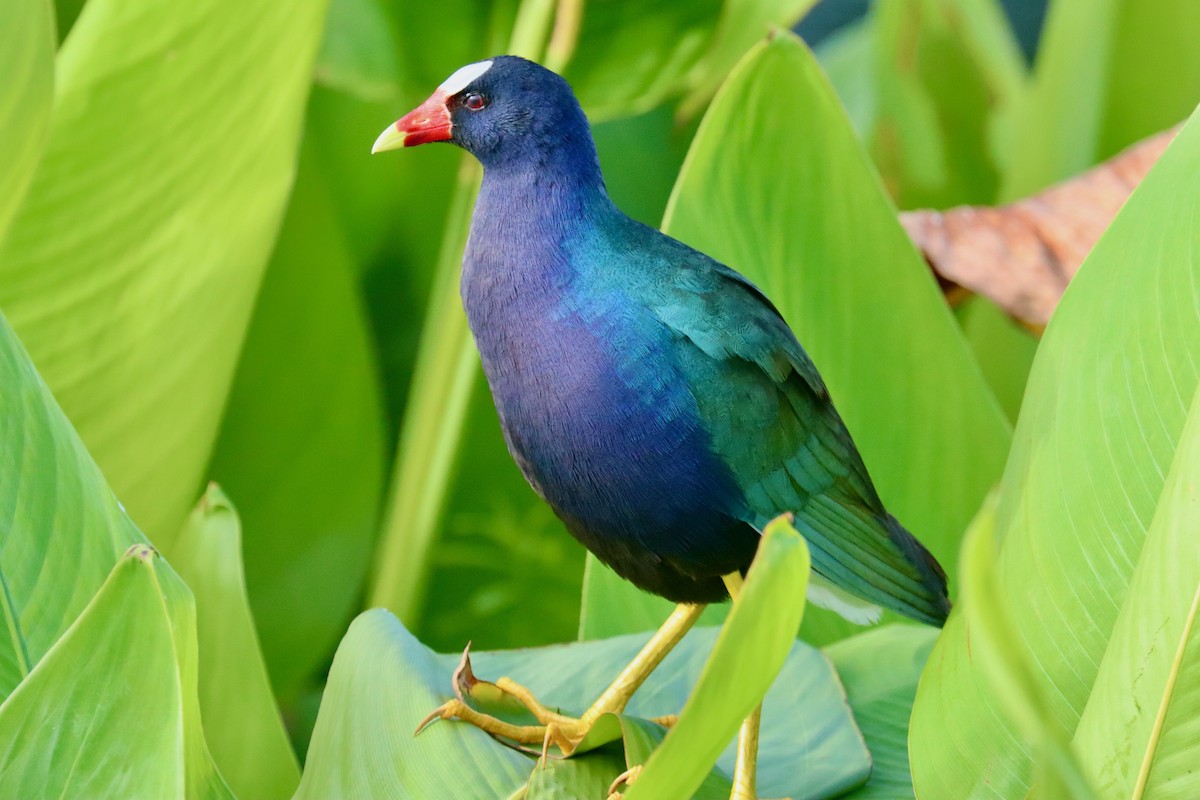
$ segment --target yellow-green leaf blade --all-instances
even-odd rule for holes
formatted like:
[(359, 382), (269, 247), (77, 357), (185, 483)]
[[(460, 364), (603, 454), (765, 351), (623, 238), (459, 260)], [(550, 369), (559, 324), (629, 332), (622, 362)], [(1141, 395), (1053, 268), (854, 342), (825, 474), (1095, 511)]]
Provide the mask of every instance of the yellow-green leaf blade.
[(20, 203), (34, 171), (49, 129), (53, 95), (55, 39), (53, 5), (49, 0), (9, 0), (0, 7), (0, 74), (6, 76), (0, 88), (0, 150), (5, 156), (0, 162), (0, 241)]
[(1, 314), (0, 319), (0, 424), (0, 595), (4, 612), (0, 622), (0, 696), (7, 696), (90, 601), (117, 557), (131, 545), (145, 540), (125, 513)]
[(171, 561), (195, 596), (199, 660), (199, 696), (204, 728), (214, 759), (236, 795), (246, 798), (289, 798), (299, 782), (299, 767), (277, 709), (259, 647), (246, 593), (241, 554), (241, 526), (236, 511), (221, 490), (211, 485), (189, 518), (171, 552)]
[(323, 18), (324, 0), (282, 4), (266, 0), (202, 0), (198, 2), (97, 0), (87, 4), (59, 55), (54, 122), (44, 158), (0, 252), (0, 302), (51, 387), (135, 517), (155, 536), (174, 536), (200, 484), (257, 288), (290, 186), (311, 65)]
[(7, 797), (81, 797), (176, 798), (192, 800), (229, 800), (233, 798), (209, 759), (196, 713), (194, 648), (195, 630), (186, 588), (147, 545), (135, 545), (121, 561), (71, 628), (0, 708), (0, 771)]
[[(1070, 285), (1039, 346), (1000, 494), (997, 529), (1001, 545), (996, 580), (1032, 660), (1032, 671), (1044, 677), (1048, 712), (1072, 735), (1087, 705), (1143, 547), (1179, 443), (1200, 370), (1200, 215), (1193, 178), (1200, 170), (1200, 125), (1193, 116), (1120, 212)], [(931, 669), (914, 705), (911, 742), (916, 790), (930, 796), (966, 797), (984, 789), (1004, 794), (1025, 793), (1031, 786), (1033, 765), (1022, 733), (1006, 720), (994, 693), (969, 655), (967, 625), (953, 615), (931, 657)]]
[(1195, 771), (1200, 713), (1200, 554), (1194, 536), (1200, 528), (1200, 496), (1196, 495), (1200, 474), (1200, 393), (1193, 401), (1169, 475), (1101, 665), (1074, 738), (1076, 749), (1104, 795), (1137, 798), (1186, 798), (1200, 796), (1200, 772)]

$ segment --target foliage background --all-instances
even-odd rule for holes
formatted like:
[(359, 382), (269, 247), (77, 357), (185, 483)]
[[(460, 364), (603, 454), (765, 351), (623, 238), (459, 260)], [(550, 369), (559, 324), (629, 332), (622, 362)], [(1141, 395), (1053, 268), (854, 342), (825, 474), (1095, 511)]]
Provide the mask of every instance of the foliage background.
[[(1064, 391), (1044, 365), (1041, 393), (1021, 401), (1038, 342), (978, 298), (950, 312), (894, 219), (897, 209), (1008, 201), (1072, 174), (1189, 115), (1200, 95), (1200, 61), (1188, 35), (1200, 22), (1188, 0), (1054, 0), (1037, 50), (1040, 3), (928, 0), (813, 5), (807, 1), (585, 2), (575, 45), (550, 24), (563, 2), (454, 0), (439, 5), (353, 0), (152, 2), (18, 0), (0, 11), (0, 55), (11, 68), (0, 98), (0, 144), (11, 157), (0, 173), (0, 307), (7, 321), (0, 500), (0, 574), (13, 646), (0, 650), (0, 741), (51, 711), (37, 704), (72, 673), (63, 654), (105, 641), (103, 604), (137, 603), (157, 641), (177, 654), (161, 664), (162, 702), (187, 706), (162, 729), (179, 730), (186, 795), (288, 796), (296, 786), (336, 647), (360, 609), (384, 604), (432, 651), (527, 647), (645, 630), (664, 612), (653, 600), (625, 591), (596, 567), (528, 488), (508, 457), (458, 309), (457, 268), (475, 173), (451, 147), (369, 158), (373, 137), (461, 64), (507, 50), (537, 55), (565, 70), (590, 114), (610, 192), (623, 209), (728, 261), (768, 289), (821, 367), (889, 505), (931, 545), (956, 582), (962, 533), (1008, 465), (1000, 506), (1000, 539), (1030, 514), (1021, 487), (1033, 445), (1064, 411), (1041, 402)], [(1153, 388), (1174, 387), (1138, 400), (1167, 430), (1110, 488), (1139, 480), (1142, 492), (1112, 575), (1078, 589), (1108, 598), (1099, 619), (1077, 607), (1064, 624), (1088, 620), (1091, 644), (1046, 656), (1016, 611), (1033, 659), (1100, 662), (1162, 487), (1182, 493), (1186, 475), (1164, 484), (1188, 414), (1195, 356), (1178, 329)], [(904, 682), (879, 686), (849, 625), (810, 609), (802, 632), (838, 670), (879, 769), (864, 796), (912, 792), (904, 743), (907, 713), (929, 638), (916, 628), (886, 628), (875, 641), (909, 659)], [(948, 762), (920, 725), (945, 726), (933, 698), (913, 724), (914, 773), (930, 797), (967, 797), (1001, 763), (1002, 795), (1038, 784), (1038, 751), (1012, 744), (991, 761)], [(1096, 260), (1114, 274), (1147, 251), (1168, 266), (1186, 258), (1190, 218), (1180, 210), (1174, 239), (1127, 224)], [(1062, 696), (1028, 701), (1052, 712), (1035, 729), (1102, 738), (1102, 711), (1084, 712), (1095, 670)], [(1101, 349), (1084, 331), (1111, 318), (1099, 298), (1069, 316), (1043, 361)], [(388, 643), (419, 661), (425, 651), (376, 617), (363, 617), (345, 641), (367, 663)], [(1187, 284), (1164, 267), (1162, 287), (1129, 313), (1188, 319)], [(798, 28), (814, 45), (815, 61), (787, 38), (740, 60), (772, 24)], [(1036, 742), (1041, 733), (963, 728), (961, 742)], [(1179, 199), (1163, 180), (1140, 213), (1147, 227)], [(990, 685), (973, 674), (963, 693), (993, 711)], [(1168, 509), (1154, 524), (1170, 535), (1187, 515)], [(1074, 441), (1118, 449), (1081, 426)], [(4, 774), (40, 774), (13, 755)], [(1029, 588), (1011, 576), (997, 591), (1019, 596)], [(1102, 679), (1121, 687), (1121, 665), (1108, 664)], [(1084, 761), (1092, 778), (1122, 770)], [(1009, 454), (1011, 426), (1021, 414), (1018, 448)], [(1023, 572), (1013, 544), (1005, 576)], [(139, 549), (148, 538), (172, 566)], [(206, 727), (186, 701), (198, 692)], [(292, 746), (274, 721), (273, 695)], [(952, 626), (938, 654), (963, 634)]]

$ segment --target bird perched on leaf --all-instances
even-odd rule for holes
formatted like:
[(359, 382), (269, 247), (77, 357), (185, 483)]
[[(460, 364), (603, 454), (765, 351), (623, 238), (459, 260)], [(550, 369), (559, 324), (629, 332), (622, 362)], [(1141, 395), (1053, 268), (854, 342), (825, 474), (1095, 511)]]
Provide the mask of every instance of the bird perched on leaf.
[(860, 624), (877, 620), (881, 607), (939, 626), (949, 611), (945, 575), (933, 557), (885, 508), (817, 370), (771, 301), (745, 277), (704, 254), (623, 214), (608, 197), (587, 120), (566, 80), (534, 63), (510, 55), (461, 67), (427, 101), (382, 132), (372, 152), (432, 142), (451, 142), (471, 152), (485, 168), (463, 262), (461, 294), (509, 450), (530, 484), (588, 549), (620, 575), (643, 589), (681, 604), (640, 656), (580, 719), (570, 720), (544, 709), (522, 686), (504, 684), (543, 724), (517, 729), (452, 700), (438, 715), (466, 719), (501, 737), (531, 745), (551, 741), (569, 755), (601, 713), (622, 710), (630, 695), (695, 621), (703, 604), (725, 600), (754, 557), (763, 527), (775, 516), (789, 512), (812, 552), (810, 600)]

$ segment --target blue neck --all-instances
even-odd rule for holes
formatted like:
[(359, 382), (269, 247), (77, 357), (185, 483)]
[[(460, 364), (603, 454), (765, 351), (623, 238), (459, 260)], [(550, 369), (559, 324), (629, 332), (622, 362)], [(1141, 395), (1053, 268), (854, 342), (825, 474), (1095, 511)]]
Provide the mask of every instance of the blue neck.
[(559, 288), (572, 277), (572, 255), (587, 247), (586, 237), (610, 227), (610, 221), (620, 214), (607, 195), (590, 135), (582, 140), (558, 140), (554, 146), (539, 148), (539, 158), (512, 159), (503, 163), (486, 165), (483, 183), (476, 202), (464, 267), (464, 295), (474, 288), (493, 289), (475, 297), (478, 302), (519, 291), (530, 300)]

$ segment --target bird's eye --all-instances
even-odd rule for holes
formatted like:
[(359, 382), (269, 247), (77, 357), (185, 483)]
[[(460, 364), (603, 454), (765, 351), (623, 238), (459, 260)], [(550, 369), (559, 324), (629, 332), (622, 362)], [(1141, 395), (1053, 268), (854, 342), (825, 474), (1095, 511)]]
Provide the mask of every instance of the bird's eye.
[(474, 111), (478, 111), (484, 108), (487, 104), (486, 98), (482, 95), (476, 92), (472, 92), (465, 95), (463, 99), (463, 105), (470, 110)]

